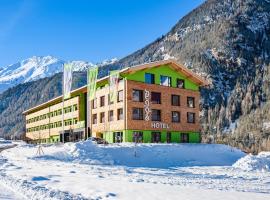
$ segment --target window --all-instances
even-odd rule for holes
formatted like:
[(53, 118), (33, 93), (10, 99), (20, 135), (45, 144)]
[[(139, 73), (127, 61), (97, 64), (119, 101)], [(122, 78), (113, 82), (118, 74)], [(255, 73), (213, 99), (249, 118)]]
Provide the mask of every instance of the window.
[(161, 104), (161, 93), (153, 92), (151, 92), (151, 102), (154, 104)]
[(100, 115), (100, 123), (104, 123), (105, 121), (105, 112), (101, 112)]
[(111, 111), (108, 111), (108, 121), (113, 121), (114, 119), (112, 118), (114, 118), (113, 114), (113, 110), (109, 110)]
[(171, 143), (171, 132), (167, 132), (166, 138), (166, 142), (169, 143)]
[(153, 109), (152, 110), (152, 121), (161, 121), (161, 110)]
[(185, 87), (185, 81), (182, 79), (177, 79), (177, 88), (180, 88), (184, 89)]
[(133, 101), (138, 102), (143, 102), (143, 91), (142, 90), (138, 90), (134, 89), (132, 94), (133, 96)]
[(122, 102), (123, 100), (123, 90), (119, 90), (121, 91), (118, 91), (117, 102)]
[(117, 120), (123, 120), (123, 109), (121, 108), (117, 110)]
[(174, 111), (172, 113), (172, 122), (180, 122), (180, 112)]
[(77, 111), (78, 109), (78, 107), (76, 103), (74, 106), (73, 104), (73, 111)]
[(134, 131), (133, 134), (133, 142), (138, 143), (142, 143), (143, 141), (143, 132), (139, 131)]
[(96, 98), (92, 100), (92, 109), (98, 108), (97, 107), (97, 98)]
[(190, 108), (195, 108), (195, 98), (193, 97), (187, 97), (187, 106)]
[(97, 114), (93, 114), (92, 117), (92, 122), (93, 124), (97, 124)]
[(180, 106), (180, 96), (178, 95), (171, 95), (171, 102), (172, 106)]
[(160, 78), (160, 85), (166, 86), (170, 87), (171, 85), (171, 77), (161, 75)]
[(114, 101), (111, 101), (110, 98), (110, 94), (108, 94), (108, 105), (110, 105), (114, 103)]
[(105, 105), (105, 96), (101, 96), (100, 99), (100, 107), (106, 106)]
[(154, 143), (160, 143), (161, 141), (161, 133), (159, 132), (152, 132), (151, 137), (152, 135), (151, 142)]
[(73, 120), (73, 124), (77, 124), (78, 122), (78, 121), (75, 117)]
[(189, 141), (189, 134), (185, 133), (182, 133), (181, 136), (181, 142), (184, 143), (188, 143)]
[(155, 84), (155, 75), (150, 73), (145, 73), (145, 83), (150, 84)]
[(187, 122), (190, 123), (195, 123), (195, 113), (188, 112), (187, 115)]
[(143, 109), (141, 108), (133, 108), (132, 116), (133, 120), (143, 120)]

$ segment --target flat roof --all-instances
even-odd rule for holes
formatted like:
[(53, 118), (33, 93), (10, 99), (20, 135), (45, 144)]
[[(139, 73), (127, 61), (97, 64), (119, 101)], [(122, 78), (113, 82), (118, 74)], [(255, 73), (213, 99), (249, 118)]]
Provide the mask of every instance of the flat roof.
[[(138, 71), (150, 68), (157, 67), (170, 64), (175, 70), (183, 74), (187, 78), (191, 80), (200, 86), (204, 86), (209, 85), (209, 82), (208, 82), (193, 72), (182, 65), (176, 62), (175, 60), (169, 59), (170, 60), (165, 60), (147, 63), (142, 64), (133, 66), (120, 70), (120, 74), (127, 74), (134, 73)], [(63, 95), (62, 95), (36, 106), (26, 110), (21, 114), (27, 114), (36, 110), (39, 110), (43, 108), (47, 107), (48, 104), (55, 104), (61, 102), (62, 100)], [(87, 87), (86, 85), (71, 91), (71, 95), (77, 92), (87, 92)], [(109, 77), (108, 75), (97, 80), (97, 83), (107, 80)]]

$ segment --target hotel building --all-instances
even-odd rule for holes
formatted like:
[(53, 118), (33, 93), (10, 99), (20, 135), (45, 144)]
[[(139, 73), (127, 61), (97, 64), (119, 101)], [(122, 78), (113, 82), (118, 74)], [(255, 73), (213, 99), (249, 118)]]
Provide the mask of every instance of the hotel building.
[(110, 143), (121, 142), (134, 142), (157, 143), (161, 142), (172, 143), (196, 143), (200, 142), (199, 104), (200, 96), (199, 87), (207, 84), (204, 80), (181, 65), (172, 60), (166, 60), (132, 67), (121, 70), (117, 93), (117, 98), (113, 103), (109, 98), (109, 77), (105, 77), (97, 81), (97, 88), (95, 98), (92, 102), (87, 101), (87, 86), (71, 91), (71, 98), (64, 101), (64, 132), (62, 126), (62, 96), (58, 97), (47, 102), (27, 110), (23, 113), (26, 118), (26, 137), (33, 142), (40, 139), (44, 142), (60, 142), (76, 141), (90, 137), (90, 136), (102, 138)]

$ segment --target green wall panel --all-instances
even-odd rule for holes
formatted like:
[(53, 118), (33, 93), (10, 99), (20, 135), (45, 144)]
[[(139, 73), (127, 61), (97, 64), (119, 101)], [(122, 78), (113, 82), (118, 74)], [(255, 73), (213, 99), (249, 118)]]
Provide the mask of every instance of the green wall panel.
[[(132, 142), (133, 140), (133, 131), (142, 131), (140, 130), (123, 130), (123, 142)], [(192, 143), (199, 143), (200, 141), (200, 134), (196, 132), (182, 132), (184, 133), (188, 133), (189, 135), (189, 142)], [(180, 143), (181, 141), (181, 132), (171, 131), (171, 142), (174, 143)], [(143, 132), (143, 142), (146, 143), (151, 143), (151, 135), (152, 131), (146, 130), (141, 132)], [(110, 143), (113, 143), (113, 132), (109, 133), (110, 132), (106, 132), (104, 139)], [(166, 143), (167, 141), (167, 131), (161, 131), (161, 141), (162, 143)], [(120, 131), (115, 131), (118, 132), (122, 132)]]
[(167, 131), (162, 131), (161, 134), (161, 141), (162, 143), (166, 143), (167, 141)]
[(200, 141), (200, 134), (198, 133), (189, 133), (189, 142), (192, 143), (199, 143)]
[(151, 131), (143, 131), (143, 142), (146, 143), (151, 143)]
[(180, 143), (180, 133), (178, 132), (171, 132), (171, 142), (174, 143)]

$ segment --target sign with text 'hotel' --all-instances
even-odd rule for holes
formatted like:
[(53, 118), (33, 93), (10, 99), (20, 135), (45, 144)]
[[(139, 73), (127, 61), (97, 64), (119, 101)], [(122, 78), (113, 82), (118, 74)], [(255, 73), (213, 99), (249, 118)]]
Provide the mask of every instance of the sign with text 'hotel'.
[[(151, 120), (151, 106), (150, 108), (151, 95), (150, 90), (149, 92), (146, 88), (144, 91), (144, 120), (148, 122), (149, 121)], [(169, 129), (169, 125), (167, 123), (159, 122), (151, 122), (151, 127), (155, 129)]]

